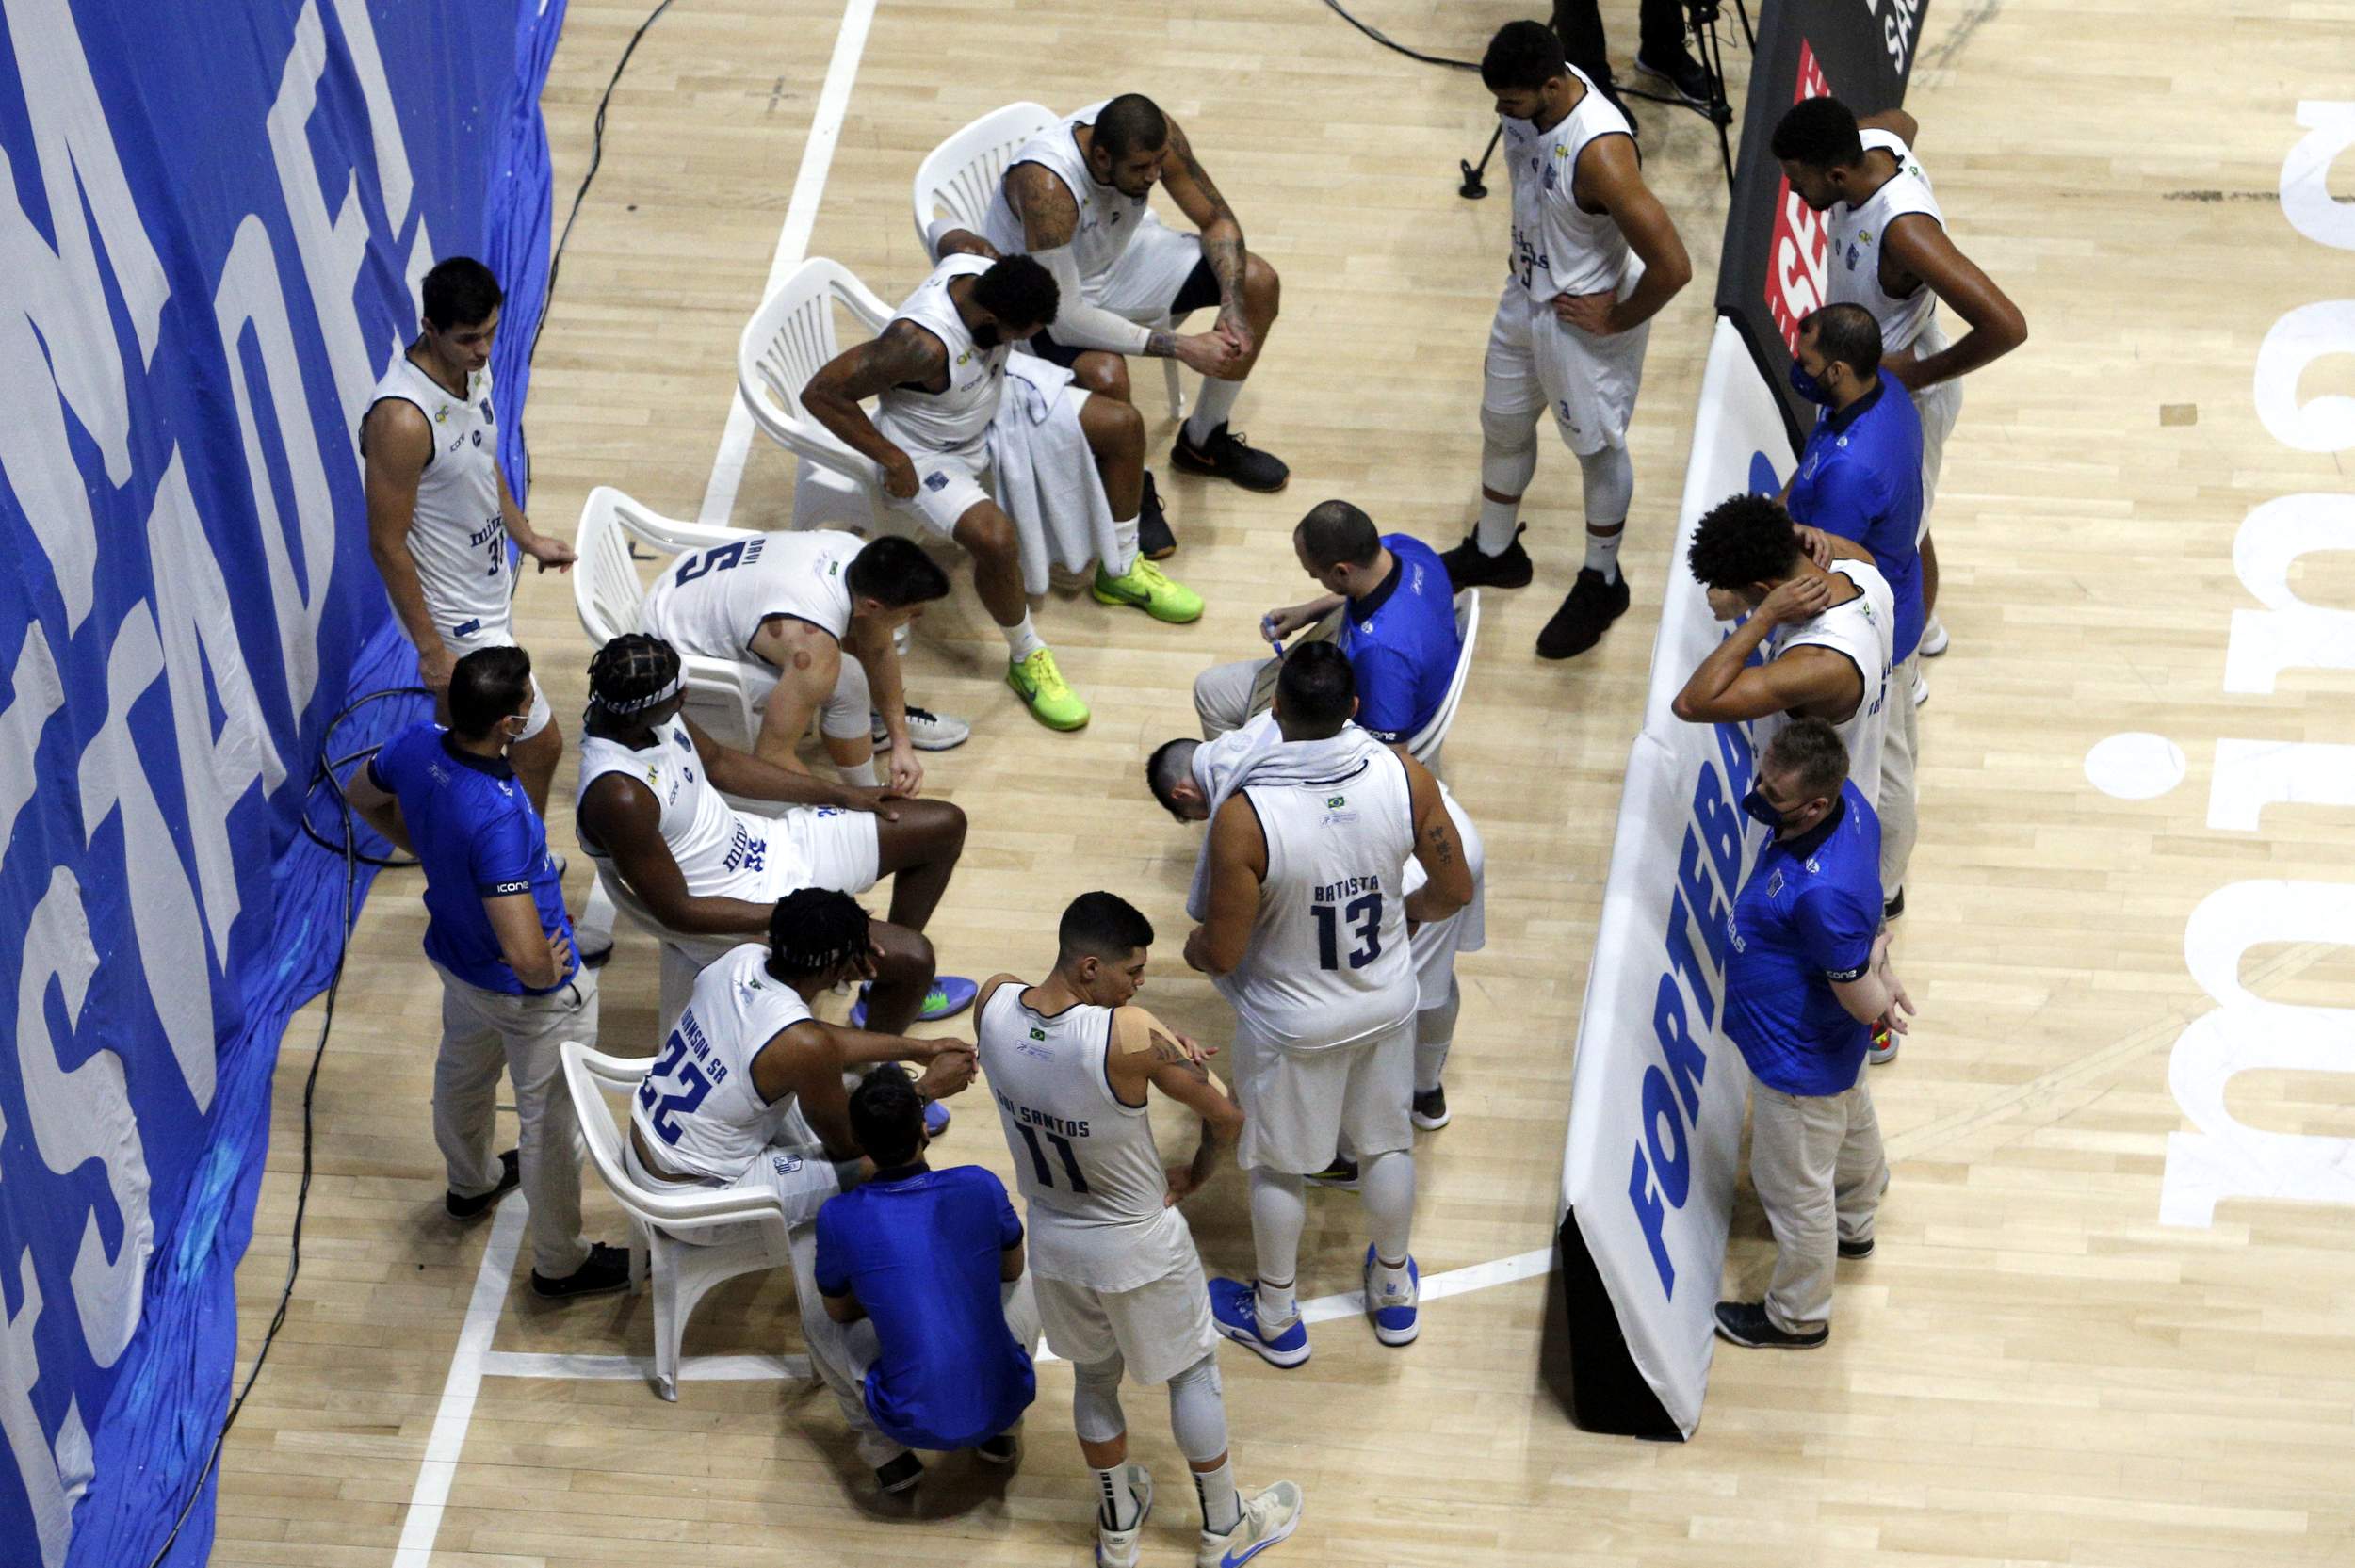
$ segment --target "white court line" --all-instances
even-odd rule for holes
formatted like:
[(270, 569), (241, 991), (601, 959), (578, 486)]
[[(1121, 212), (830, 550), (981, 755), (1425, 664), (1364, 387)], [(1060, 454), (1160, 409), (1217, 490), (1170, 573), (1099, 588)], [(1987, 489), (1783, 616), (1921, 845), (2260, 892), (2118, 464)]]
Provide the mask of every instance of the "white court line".
[(498, 1207), (405, 1518), (394, 1568), (427, 1568), (483, 1377), (483, 1364), (501, 1313), (508, 1285), (519, 1253), (528, 1206), (518, 1192)]
[[(805, 255), (877, 0), (849, 0), (817, 107), (761, 299), (765, 303)], [(705, 525), (723, 525), (729, 523), (755, 432), (751, 413), (740, 393), (732, 396), (726, 423), (698, 518)]]
[[(609, 1381), (642, 1380), (652, 1383), (655, 1361), (650, 1356), (492, 1351), (482, 1360), (482, 1376)], [(778, 1381), (808, 1381), (814, 1376), (806, 1356), (728, 1355), (682, 1357), (678, 1377), (680, 1382)]]

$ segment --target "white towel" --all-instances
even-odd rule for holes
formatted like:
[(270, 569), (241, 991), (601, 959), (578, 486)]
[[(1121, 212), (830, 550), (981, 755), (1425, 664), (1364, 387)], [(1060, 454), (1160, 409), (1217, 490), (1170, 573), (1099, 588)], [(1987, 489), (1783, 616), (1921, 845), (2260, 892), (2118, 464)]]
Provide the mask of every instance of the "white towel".
[[(1353, 721), (1333, 736), (1319, 740), (1285, 742), (1272, 713), (1259, 716), (1242, 728), (1200, 746), (1194, 754), (1192, 776), (1208, 800), (1212, 819), (1228, 798), (1248, 784), (1286, 785), (1324, 778), (1360, 765), (1367, 757), (1388, 747)], [(1209, 918), (1210, 843), (1207, 832), (1198, 852), (1187, 905), (1188, 916), (1199, 921)]]
[(1013, 354), (1006, 363), (1003, 396), (985, 440), (999, 502), (1016, 527), (1025, 592), (1035, 597), (1048, 592), (1052, 567), (1078, 574), (1094, 561), (1117, 555), (1111, 509), (1078, 416), (1087, 394), (1074, 386), (1072, 372), (1031, 354)]

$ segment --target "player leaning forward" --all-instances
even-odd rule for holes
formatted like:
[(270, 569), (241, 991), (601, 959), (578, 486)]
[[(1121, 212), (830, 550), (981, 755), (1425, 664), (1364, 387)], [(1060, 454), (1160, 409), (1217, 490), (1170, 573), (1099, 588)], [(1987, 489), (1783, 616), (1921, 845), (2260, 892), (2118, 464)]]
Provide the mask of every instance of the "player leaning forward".
[(1532, 581), (1534, 566), (1519, 540), (1518, 509), (1536, 469), (1538, 418), (1548, 412), (1583, 470), (1586, 549), (1574, 587), (1536, 639), (1539, 656), (1567, 659), (1591, 648), (1631, 602), (1618, 559), (1634, 481), (1626, 444), (1652, 317), (1690, 281), (1692, 267), (1671, 219), (1643, 181), (1632, 126), (1618, 107), (1564, 58), (1560, 43), (1544, 24), (1509, 23), (1493, 38), (1482, 63), (1483, 81), (1494, 95), (1512, 184), (1513, 248), (1483, 370), (1481, 508), (1474, 534), (1442, 557), (1455, 587), (1520, 588)]
[[(1291, 1534), (1301, 1514), (1300, 1488), (1283, 1480), (1246, 1499), (1234, 1487), (1212, 1325), (1200, 1260), (1178, 1203), (1210, 1178), (1219, 1149), (1237, 1136), (1243, 1114), (1168, 1029), (1131, 1001), (1142, 986), (1153, 928), (1133, 906), (1105, 891), (1079, 897), (1062, 915), (1055, 970), (1037, 987), (1006, 974), (987, 983), (976, 1015), (979, 1058), (999, 1108), (1028, 1213), (1039, 1320), (1051, 1350), (1074, 1365), (1074, 1426), (1098, 1492), (1098, 1564), (1132, 1568), (1154, 1494), (1150, 1471), (1128, 1461), (1127, 1425), (1117, 1394), (1124, 1373), (1143, 1383), (1168, 1383), (1172, 1428), (1193, 1473), (1204, 1519), (1197, 1560), (1206, 1565), (1239, 1562)], [(1163, 1170), (1146, 1110), (1151, 1087), (1199, 1115), (1203, 1133), (1190, 1166)]]
[[(1185, 945), (1188, 965), (1210, 975), (1236, 1012), (1233, 1074), (1246, 1120), (1238, 1153), (1249, 1174), (1258, 1283), (1211, 1282), (1211, 1307), (1220, 1331), (1278, 1366), (1299, 1366), (1310, 1353), (1294, 1290), (1307, 1174), (1330, 1168), (1345, 1142), (1361, 1162), (1360, 1192), (1373, 1236), (1364, 1260), (1365, 1308), (1381, 1343), (1403, 1346), (1417, 1335), (1417, 1272), (1409, 1250), (1415, 1182), (1409, 1103), (1413, 1094), (1418, 987), (1407, 926), (1443, 919), (1468, 904), (1473, 890), (1469, 864), (1437, 784), (1422, 766), (1350, 722), (1357, 703), (1349, 658), (1329, 643), (1291, 649), (1278, 676), (1274, 711), (1283, 741), (1240, 768), (1210, 815), (1207, 884), (1189, 911), (1203, 919)], [(1405, 893), (1405, 865), (1418, 860), (1429, 881), (1412, 895)]]
[[(1015, 342), (1043, 330), (1058, 317), (1059, 288), (1044, 267), (1025, 255), (990, 259), (960, 252), (944, 259), (871, 341), (847, 350), (820, 369), (802, 395), (808, 412), (849, 446), (879, 464), (885, 504), (972, 555), (976, 590), (1010, 648), (1006, 680), (1042, 722), (1058, 731), (1080, 728), (1091, 717), (1031, 624), (1015, 522), (983, 486), (989, 431), (1003, 396), (1005, 360)], [(1192, 622), (1203, 611), (1200, 597), (1163, 575), (1139, 549), (1145, 428), (1134, 408), (1111, 397), (1087, 396), (1078, 416), (1109, 504), (1119, 559), (1099, 560), (1092, 592), (1100, 603), (1136, 606), (1165, 622)], [(869, 396), (880, 404), (872, 420), (859, 405)]]

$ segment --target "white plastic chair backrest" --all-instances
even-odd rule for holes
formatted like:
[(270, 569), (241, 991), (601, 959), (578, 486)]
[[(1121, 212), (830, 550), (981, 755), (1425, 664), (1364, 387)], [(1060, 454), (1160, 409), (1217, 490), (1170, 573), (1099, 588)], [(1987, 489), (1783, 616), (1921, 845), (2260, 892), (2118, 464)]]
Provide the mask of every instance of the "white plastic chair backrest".
[(608, 1056), (573, 1040), (559, 1047), (564, 1075), (593, 1166), (619, 1204), (636, 1220), (674, 1232), (697, 1230), (780, 1212), (772, 1194), (682, 1186), (674, 1190), (650, 1188), (630, 1178), (622, 1156), (622, 1129), (603, 1091), (635, 1092), (645, 1076), (648, 1062)]
[(1408, 751), (1419, 761), (1427, 763), (1444, 740), (1462, 700), (1473, 657), (1479, 623), (1480, 595), (1477, 588), (1459, 590), (1454, 599), (1456, 623), (1459, 637), (1459, 652), (1445, 696), (1437, 711), (1424, 728), (1408, 742)]
[(800, 395), (813, 376), (840, 350), (833, 310), (837, 299), (873, 333), (881, 331), (892, 309), (837, 263), (819, 256), (804, 261), (750, 319), (739, 339), (738, 361), (739, 389), (755, 417), (775, 439), (816, 461), (860, 478), (871, 478), (872, 467), (806, 413)]
[(629, 535), (653, 549), (666, 554), (684, 554), (754, 536), (758, 530), (675, 519), (660, 514), (617, 491), (615, 509), (616, 522)]
[(599, 486), (591, 493), (584, 506), (574, 546), (579, 561), (573, 574), (577, 612), (593, 647), (600, 648), (614, 637), (639, 628), (643, 590), (630, 558), (628, 538), (620, 523), (620, 508), (635, 504), (614, 487)]
[(933, 255), (926, 232), (936, 218), (947, 217), (978, 234), (1012, 154), (1035, 135), (1059, 121), (1059, 117), (1040, 105), (1025, 101), (1010, 105), (975, 120), (937, 146), (919, 165), (913, 190), (915, 230), (927, 255)]

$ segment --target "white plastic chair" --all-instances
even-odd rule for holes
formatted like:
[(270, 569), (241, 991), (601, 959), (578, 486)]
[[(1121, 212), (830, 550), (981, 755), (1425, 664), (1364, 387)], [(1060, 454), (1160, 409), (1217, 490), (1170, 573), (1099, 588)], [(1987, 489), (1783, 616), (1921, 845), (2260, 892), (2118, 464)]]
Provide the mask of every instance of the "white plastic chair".
[[(665, 1400), (676, 1401), (683, 1332), (696, 1305), (709, 1290), (731, 1278), (788, 1265), (789, 1251), (784, 1214), (771, 1195), (692, 1187), (653, 1188), (631, 1179), (623, 1156), (623, 1131), (604, 1091), (634, 1093), (644, 1078), (647, 1062), (608, 1056), (571, 1040), (560, 1045), (562, 1069), (583, 1138), (597, 1173), (626, 1214), (631, 1227), (631, 1277), (633, 1288), (653, 1283), (655, 1314), (655, 1390)], [(741, 1232), (704, 1244), (683, 1238), (724, 1229)]]
[(1407, 748), (1412, 756), (1437, 773), (1439, 753), (1464, 695), (1474, 653), (1479, 623), (1480, 595), (1477, 588), (1460, 590), (1454, 599), (1459, 640), (1459, 653), (1445, 697), (1437, 712), (1421, 730), (1408, 739)]
[[(985, 216), (1015, 151), (1041, 132), (1061, 122), (1061, 118), (1038, 104), (1025, 101), (1011, 105), (973, 121), (934, 149), (920, 163), (914, 184), (914, 222), (919, 244), (935, 262), (927, 232), (937, 217), (948, 217), (976, 234), (983, 233)], [(1178, 361), (1162, 361), (1172, 419), (1183, 418), (1184, 406)], [(1165, 330), (1174, 324), (1166, 315), (1153, 326)]]
[(864, 533), (878, 529), (916, 537), (914, 525), (883, 506), (875, 467), (809, 415), (800, 400), (803, 390), (819, 370), (840, 351), (833, 310), (837, 301), (871, 333), (880, 332), (892, 309), (838, 263), (821, 257), (804, 261), (749, 320), (739, 341), (739, 388), (757, 427), (796, 458), (792, 525), (796, 529), (833, 524)]

